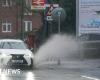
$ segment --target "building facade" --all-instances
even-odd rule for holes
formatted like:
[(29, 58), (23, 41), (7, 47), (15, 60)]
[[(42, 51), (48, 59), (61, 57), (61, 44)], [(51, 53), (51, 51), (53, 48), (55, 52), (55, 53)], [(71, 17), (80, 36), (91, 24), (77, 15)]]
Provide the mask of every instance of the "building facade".
[[(33, 31), (35, 29), (40, 29), (43, 23), (42, 22), (42, 16), (38, 13), (34, 13), (27, 11), (25, 11), (25, 9), (22, 5), (24, 4), (19, 4), (15, 1), (17, 0), (0, 0), (0, 38), (15, 38), (19, 37), (22, 33), (22, 31), (24, 35), (25, 32)], [(24, 1), (28, 2), (26, 0)]]

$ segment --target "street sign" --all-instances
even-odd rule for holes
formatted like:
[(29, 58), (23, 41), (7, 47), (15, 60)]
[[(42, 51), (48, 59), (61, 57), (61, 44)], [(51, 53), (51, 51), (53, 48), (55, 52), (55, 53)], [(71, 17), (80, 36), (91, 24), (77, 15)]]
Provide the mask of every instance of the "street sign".
[(50, 5), (50, 6), (46, 14), (46, 16), (51, 16), (51, 13), (53, 9), (53, 5)]
[(40, 9), (45, 9), (45, 0), (32, 0), (32, 4), (31, 9), (40, 10), (38, 9), (42, 10)]
[(59, 7), (59, 5), (57, 4), (45, 4), (45, 7), (51, 7), (49, 6), (53, 5), (53, 7)]
[(52, 19), (53, 21), (52, 16), (47, 16), (46, 19), (48, 21), (52, 21)]
[(61, 22), (65, 20), (66, 16), (66, 13), (64, 9), (60, 7), (59, 8), (55, 8), (52, 12), (52, 17), (54, 21), (58, 22), (58, 31), (60, 34), (61, 30)]
[(52, 15), (51, 15), (53, 19), (54, 20), (58, 22), (59, 17), (60, 15), (60, 18), (61, 22), (65, 20), (66, 18), (66, 13), (64, 9), (59, 7), (60, 8), (56, 8), (52, 11)]
[(51, 14), (52, 16), (52, 12), (54, 8), (59, 7), (59, 5), (57, 4), (47, 4), (44, 6), (48, 8), (48, 9), (46, 13), (46, 20), (48, 21), (52, 21), (53, 20)]

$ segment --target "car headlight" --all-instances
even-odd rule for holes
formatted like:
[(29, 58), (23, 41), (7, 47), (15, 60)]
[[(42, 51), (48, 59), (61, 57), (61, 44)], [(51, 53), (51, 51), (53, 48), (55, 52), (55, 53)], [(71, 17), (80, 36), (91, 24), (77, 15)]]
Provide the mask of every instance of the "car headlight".
[(11, 55), (10, 54), (2, 54), (2, 57), (6, 57)]

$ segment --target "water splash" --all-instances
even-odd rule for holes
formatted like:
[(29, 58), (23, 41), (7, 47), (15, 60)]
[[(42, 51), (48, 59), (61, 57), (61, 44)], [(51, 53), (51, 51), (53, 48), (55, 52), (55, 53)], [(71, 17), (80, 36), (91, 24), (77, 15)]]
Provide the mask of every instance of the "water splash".
[(41, 46), (39, 50), (37, 52), (35, 56), (35, 63), (41, 63), (45, 61), (55, 61), (59, 59), (62, 60), (66, 59), (69, 60), (74, 59), (78, 59), (79, 55), (79, 51), (78, 53), (79, 49), (79, 46), (74, 36), (63, 34), (56, 34), (52, 36), (46, 41), (46, 43), (45, 44)]

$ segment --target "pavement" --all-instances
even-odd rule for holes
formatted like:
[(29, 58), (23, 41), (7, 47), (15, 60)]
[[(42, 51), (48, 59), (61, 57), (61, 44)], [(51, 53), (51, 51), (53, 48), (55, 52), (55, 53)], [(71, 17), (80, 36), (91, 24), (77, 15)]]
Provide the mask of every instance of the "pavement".
[(52, 68), (50, 69), (57, 68), (55, 69), (60, 68), (58, 69), (62, 68), (60, 69), (71, 68), (79, 68), (77, 69), (82, 68), (80, 69), (84, 68), (82, 69), (87, 68), (91, 69), (94, 68), (100, 68), (100, 59), (86, 59), (82, 60), (68, 60), (64, 61), (66, 60), (62, 61), (64, 60), (58, 61), (44, 61), (36, 65), (37, 68)]

